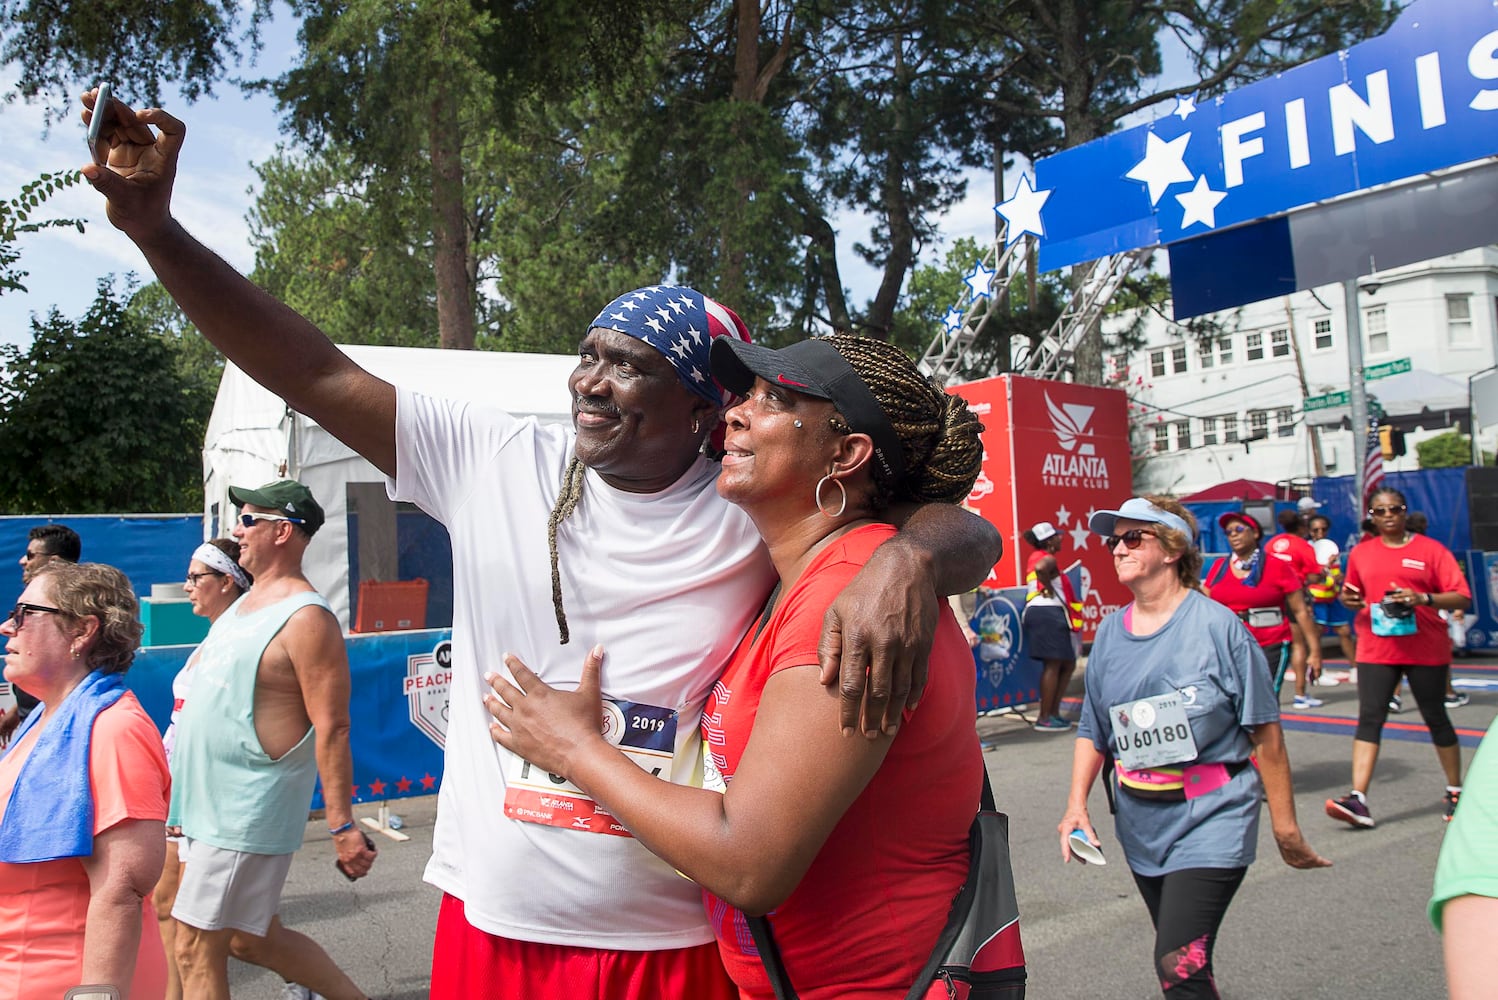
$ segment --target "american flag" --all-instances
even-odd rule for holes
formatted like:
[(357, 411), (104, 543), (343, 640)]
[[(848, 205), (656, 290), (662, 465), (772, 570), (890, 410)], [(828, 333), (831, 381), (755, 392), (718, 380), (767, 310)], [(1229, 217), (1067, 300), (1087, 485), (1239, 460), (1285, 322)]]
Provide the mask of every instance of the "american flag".
[(1363, 468), (1364, 490), (1364, 508), (1380, 486), (1384, 477), (1384, 462), (1377, 421), (1370, 420), (1366, 440), (1366, 448)]

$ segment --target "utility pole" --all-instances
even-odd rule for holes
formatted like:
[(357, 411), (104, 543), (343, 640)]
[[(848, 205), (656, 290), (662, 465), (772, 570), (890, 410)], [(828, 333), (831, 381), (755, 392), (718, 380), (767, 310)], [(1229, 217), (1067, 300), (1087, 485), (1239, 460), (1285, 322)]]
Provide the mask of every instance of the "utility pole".
[[(1288, 333), (1296, 366), (1302, 400), (1302, 411), (1305, 415), (1304, 401), (1309, 398), (1309, 388), (1307, 383), (1302, 353), (1299, 341), (1291, 297), (1287, 294), (1283, 299), (1287, 320)], [(1319, 429), (1307, 420), (1306, 425), (1314, 472), (1316, 477), (1325, 477), (1326, 473), (1320, 446)]]
[(1353, 502), (1355, 512), (1360, 512), (1366, 499), (1364, 494), (1369, 424), (1368, 402), (1364, 377), (1364, 362), (1360, 311), (1358, 303), (1358, 279), (1354, 277), (1343, 281), (1344, 305), (1346, 315), (1349, 379), (1349, 399), (1354, 440), (1355, 471), (1354, 476), (1356, 495)]

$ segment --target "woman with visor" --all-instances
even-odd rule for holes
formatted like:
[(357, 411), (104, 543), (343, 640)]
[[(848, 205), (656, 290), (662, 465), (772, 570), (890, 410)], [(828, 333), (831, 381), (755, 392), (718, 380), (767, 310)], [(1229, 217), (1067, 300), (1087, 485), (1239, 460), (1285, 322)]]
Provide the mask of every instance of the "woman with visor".
[(1216, 935), (1227, 908), (1255, 857), (1261, 801), (1267, 801), (1275, 839), (1284, 862), (1298, 869), (1330, 866), (1305, 841), (1296, 818), (1290, 768), (1271, 680), (1260, 647), (1235, 615), (1200, 591), (1195, 519), (1177, 500), (1157, 496), (1132, 497), (1117, 510), (1094, 513), (1088, 525), (1111, 550), (1118, 579), (1132, 592), (1133, 601), (1101, 622), (1084, 675), (1085, 695), (1075, 747), (1068, 807), (1058, 828), (1064, 860), (1072, 858), (1069, 842), (1074, 833), (1101, 847), (1087, 808), (1088, 794), (1105, 764), (1111, 764), (1110, 802), (1116, 802), (1115, 832), (1156, 930), (1154, 954), (1159, 985), (1171, 1000), (1218, 997), (1212, 963)]
[[(1291, 615), (1306, 635), (1319, 636), (1302, 584), (1289, 563), (1267, 555), (1261, 546), (1262, 528), (1252, 515), (1242, 512), (1225, 512), (1217, 520), (1227, 537), (1232, 554), (1219, 558), (1206, 573), (1205, 584), (1208, 595), (1242, 619), (1264, 655), (1278, 697), (1291, 654)], [(1311, 680), (1322, 672), (1320, 642), (1311, 644), (1307, 667)], [(1324, 703), (1307, 695), (1295, 695), (1293, 706), (1296, 710), (1319, 707)]]

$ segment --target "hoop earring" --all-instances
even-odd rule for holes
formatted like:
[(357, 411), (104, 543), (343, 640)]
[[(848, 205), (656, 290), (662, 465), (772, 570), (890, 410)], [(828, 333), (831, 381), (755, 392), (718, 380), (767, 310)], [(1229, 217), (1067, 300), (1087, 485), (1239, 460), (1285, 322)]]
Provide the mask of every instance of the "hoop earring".
[(699, 418), (694, 415), (692, 420), (691, 433), (695, 434), (699, 433), (700, 429)]
[[(818, 482), (814, 492), (814, 498), (817, 508), (824, 516), (834, 519), (841, 516), (846, 509), (847, 497), (846, 490), (842, 483), (829, 473)], [(836, 510), (829, 512), (825, 507), (821, 498), (821, 494), (823, 487), (829, 480), (840, 490), (840, 504)]]

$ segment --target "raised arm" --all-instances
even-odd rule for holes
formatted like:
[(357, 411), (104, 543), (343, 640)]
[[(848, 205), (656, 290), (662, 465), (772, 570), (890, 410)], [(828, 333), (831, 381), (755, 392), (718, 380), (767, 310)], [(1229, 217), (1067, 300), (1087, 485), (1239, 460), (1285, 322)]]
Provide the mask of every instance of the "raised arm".
[(837, 683), (841, 700), (838, 724), (846, 734), (861, 726), (867, 736), (896, 731), (904, 708), (916, 706), (925, 688), (928, 657), (943, 597), (972, 590), (982, 584), (1002, 553), (1002, 541), (996, 529), (984, 519), (953, 504), (930, 504), (889, 511), (900, 532), (880, 547), (827, 610), (819, 653), (822, 684)]
[(870, 781), (887, 754), (892, 737), (845, 741), (830, 722), (838, 710), (835, 693), (819, 683), (815, 665), (777, 670), (764, 687), (748, 744), (726, 793), (669, 783), (651, 776), (608, 743), (601, 734), (599, 679), (600, 648), (589, 652), (578, 689), (567, 693), (547, 686), (512, 655), (505, 658), (518, 687), (494, 675), (486, 704), (497, 722), (490, 727), (495, 740), (533, 764), (570, 780), (617, 818), (644, 846), (710, 892), (751, 916), (771, 911), (790, 895), (845, 812)]
[[(186, 125), (160, 109), (135, 110), (112, 99), (102, 133), (110, 144), (107, 167), (93, 162), (81, 168), (84, 178), (107, 199), (107, 218), (137, 245), (160, 281), (196, 328), (234, 363), (297, 410), (309, 416), (388, 475), (395, 474), (395, 389), (348, 360), (315, 325), (246, 279), (186, 231), (171, 215), (171, 194)], [(95, 91), (83, 96), (85, 122), (92, 119)]]
[[(309, 719), (315, 730), (314, 748), (329, 829), (334, 831), (352, 822), (352, 758), (349, 740), (351, 683), (346, 648), (334, 617), (322, 607), (306, 607), (296, 613), (283, 631)], [(348, 873), (355, 878), (368, 874), (376, 853), (366, 848), (362, 832), (353, 827), (333, 837), (340, 861)]]

